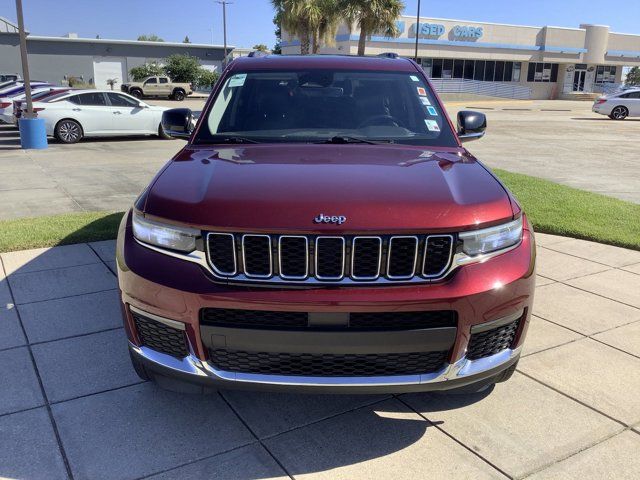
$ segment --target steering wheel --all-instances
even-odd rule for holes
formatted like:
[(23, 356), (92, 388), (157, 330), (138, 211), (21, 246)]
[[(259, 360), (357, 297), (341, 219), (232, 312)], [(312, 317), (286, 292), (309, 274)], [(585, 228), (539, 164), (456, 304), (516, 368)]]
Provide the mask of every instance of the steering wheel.
[(358, 129), (359, 128), (376, 125), (387, 126), (404, 127), (404, 124), (394, 116), (387, 114), (379, 114), (374, 116), (373, 116), (366, 119), (358, 125)]

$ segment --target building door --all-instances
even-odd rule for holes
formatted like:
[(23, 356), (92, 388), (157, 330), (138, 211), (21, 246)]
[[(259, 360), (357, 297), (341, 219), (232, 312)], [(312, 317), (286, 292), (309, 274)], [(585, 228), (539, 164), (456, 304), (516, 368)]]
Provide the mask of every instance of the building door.
[(127, 78), (124, 58), (114, 57), (97, 57), (93, 59), (94, 75), (94, 84), (97, 89), (110, 89), (110, 88), (106, 81), (110, 79), (115, 79), (117, 82), (115, 89), (119, 90), (122, 83), (126, 82)]
[(583, 92), (584, 90), (585, 83), (586, 71), (582, 70), (577, 70), (574, 72), (573, 87), (573, 91), (576, 92)]

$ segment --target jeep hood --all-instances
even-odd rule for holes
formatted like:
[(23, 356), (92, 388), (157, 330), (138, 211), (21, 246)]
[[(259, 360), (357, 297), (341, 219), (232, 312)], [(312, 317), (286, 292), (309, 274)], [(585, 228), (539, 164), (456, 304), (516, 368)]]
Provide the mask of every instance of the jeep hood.
[[(513, 212), (510, 199), (502, 185), (472, 156), (463, 148), (431, 148), (390, 145), (362, 145), (265, 144), (217, 147), (186, 146), (156, 178), (148, 191), (144, 209), (147, 214), (198, 227), (271, 232), (343, 232), (368, 231), (382, 233), (389, 232), (452, 231), (496, 223), (512, 218)], [(318, 214), (347, 217), (342, 225), (313, 223)]]

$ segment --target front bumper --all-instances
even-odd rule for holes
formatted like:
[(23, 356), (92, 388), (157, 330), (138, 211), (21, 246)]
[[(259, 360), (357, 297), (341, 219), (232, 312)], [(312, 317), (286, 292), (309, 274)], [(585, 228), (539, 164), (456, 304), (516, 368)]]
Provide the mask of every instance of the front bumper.
[[(214, 283), (199, 266), (145, 248), (133, 240), (127, 215), (121, 227), (117, 250), (118, 273), (125, 322), (131, 354), (151, 372), (158, 376), (221, 389), (257, 389), (333, 393), (363, 393), (444, 390), (489, 380), (518, 361), (528, 325), (533, 298), (534, 282), (535, 247), (532, 232), (526, 230), (521, 245), (482, 264), (472, 264), (461, 267), (446, 281), (434, 284), (381, 287), (350, 287), (302, 289), (235, 286)], [(210, 361), (210, 331), (200, 325), (200, 310), (209, 307), (245, 310), (300, 311), (330, 314), (349, 312), (404, 312), (438, 310), (454, 310), (457, 315), (457, 325), (445, 361), (439, 368), (428, 372), (408, 375), (329, 376), (262, 374), (224, 370)], [(137, 335), (136, 326), (131, 314), (132, 309), (153, 317), (165, 324), (179, 324), (184, 331), (188, 346), (188, 355), (180, 358), (160, 352), (142, 344)], [(519, 320), (516, 334), (512, 343), (500, 351), (478, 359), (467, 359), (467, 351), (472, 334), (488, 324)], [(365, 332), (363, 353), (370, 353), (380, 346), (385, 352), (410, 350), (406, 344), (398, 346), (392, 342), (403, 342), (401, 335), (383, 345)], [(269, 341), (257, 336), (257, 342), (269, 343), (271, 351), (278, 351), (288, 340), (273, 347), (272, 336)], [(303, 344), (314, 345), (311, 332)], [(422, 336), (430, 349), (435, 341)], [(306, 352), (305, 345), (289, 349)], [(341, 351), (325, 350), (330, 353), (345, 353)]]

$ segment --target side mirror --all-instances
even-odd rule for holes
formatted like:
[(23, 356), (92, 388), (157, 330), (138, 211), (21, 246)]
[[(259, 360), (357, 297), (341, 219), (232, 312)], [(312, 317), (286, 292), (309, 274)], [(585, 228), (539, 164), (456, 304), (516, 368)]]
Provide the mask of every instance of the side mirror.
[(486, 118), (485, 114), (478, 112), (464, 110), (466, 111), (459, 111), (457, 115), (458, 137), (461, 142), (465, 142), (479, 139), (484, 136), (486, 127)]
[(175, 108), (163, 112), (162, 119), (162, 126), (165, 133), (170, 136), (176, 138), (181, 138), (185, 139), (189, 138), (194, 128), (195, 122), (193, 118), (193, 114), (191, 110), (187, 108)]

